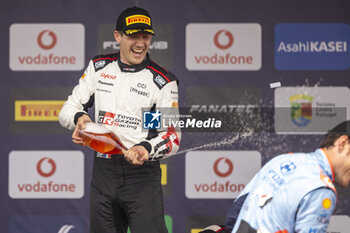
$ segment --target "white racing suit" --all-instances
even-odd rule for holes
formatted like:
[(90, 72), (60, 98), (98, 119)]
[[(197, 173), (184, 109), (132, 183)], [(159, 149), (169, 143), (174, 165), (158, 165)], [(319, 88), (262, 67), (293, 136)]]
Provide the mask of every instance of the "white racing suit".
[(144, 62), (136, 66), (128, 66), (120, 62), (119, 54), (112, 54), (104, 56), (99, 56), (92, 59), (80, 80), (78, 85), (74, 88), (73, 92), (64, 105), (59, 116), (59, 121), (63, 127), (74, 130), (76, 121), (83, 114), (87, 114), (87, 109), (95, 103), (95, 121), (103, 125), (114, 132), (128, 149), (136, 144), (142, 144), (150, 152), (150, 159), (156, 159), (170, 156), (178, 151), (180, 139), (180, 132), (179, 128), (167, 128), (162, 131), (148, 130), (143, 129), (143, 110), (151, 110), (155, 111), (164, 108), (177, 108), (178, 104), (178, 87), (176, 78), (174, 75), (152, 61), (148, 57)]
[[(143, 124), (143, 113), (149, 111), (158, 111), (163, 115), (165, 107), (174, 113), (178, 113), (178, 88), (177, 81), (174, 75), (152, 61), (147, 56), (145, 61), (138, 65), (132, 66), (125, 65), (120, 61), (119, 54), (110, 54), (102, 56), (98, 56), (91, 60), (87, 68), (63, 107), (59, 115), (59, 121), (63, 127), (73, 130), (79, 117), (87, 113), (88, 108), (95, 104), (95, 121), (113, 131), (127, 148), (137, 145), (142, 145), (148, 150), (150, 158), (141, 166), (136, 166), (128, 163), (122, 155), (104, 155), (97, 153), (94, 159), (94, 163), (90, 199), (91, 233), (126, 233), (129, 226), (133, 233), (167, 233), (164, 219), (163, 200), (159, 159), (169, 157), (178, 151), (181, 136), (180, 130), (169, 125), (159, 128), (159, 114), (151, 115), (147, 123)], [(148, 127), (153, 129), (143, 129)]]

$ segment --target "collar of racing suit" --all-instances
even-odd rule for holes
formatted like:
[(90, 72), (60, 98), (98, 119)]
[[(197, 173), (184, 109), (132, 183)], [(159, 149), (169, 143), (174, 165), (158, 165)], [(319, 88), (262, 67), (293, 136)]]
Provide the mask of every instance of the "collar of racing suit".
[[(128, 65), (121, 62), (121, 59), (118, 59), (118, 64), (121, 70), (121, 71), (126, 72), (136, 72), (140, 71), (148, 66), (150, 62), (149, 54), (147, 52), (145, 60), (141, 63), (136, 65)], [(117, 57), (120, 58), (120, 54), (118, 54)]]
[(330, 162), (329, 157), (326, 151), (322, 148), (321, 148), (317, 150), (316, 149), (316, 153), (319, 157), (318, 161), (319, 161), (320, 166), (325, 170), (327, 176), (334, 182), (334, 172), (332, 164)]

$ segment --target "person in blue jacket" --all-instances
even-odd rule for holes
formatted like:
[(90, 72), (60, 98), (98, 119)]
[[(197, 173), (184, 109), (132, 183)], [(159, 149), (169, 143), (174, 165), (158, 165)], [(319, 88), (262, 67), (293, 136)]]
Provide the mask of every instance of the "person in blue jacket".
[(336, 206), (337, 192), (335, 188), (334, 183), (342, 187), (348, 187), (350, 180), (350, 121), (346, 121), (341, 123), (327, 133), (321, 144), (321, 148), (309, 153), (294, 153), (279, 155), (268, 162), (253, 178), (237, 198), (228, 212), (225, 223), (226, 225), (226, 232), (239, 233), (319, 233), (327, 232), (330, 218)]
[(327, 133), (321, 144), (320, 148), (310, 153), (294, 153), (284, 154), (277, 156), (264, 165), (262, 169), (257, 173), (233, 203), (226, 216), (225, 225), (211, 225), (201, 231), (201, 233), (209, 233), (213, 232), (230, 233), (326, 233), (330, 218), (335, 208), (336, 204), (337, 193), (334, 183), (342, 187), (348, 187), (350, 180), (350, 121), (346, 121), (341, 123)]

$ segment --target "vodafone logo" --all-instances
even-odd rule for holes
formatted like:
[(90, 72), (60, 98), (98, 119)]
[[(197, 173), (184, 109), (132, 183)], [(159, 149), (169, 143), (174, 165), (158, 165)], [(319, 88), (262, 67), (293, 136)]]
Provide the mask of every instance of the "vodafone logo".
[[(232, 174), (234, 166), (231, 160), (224, 157), (222, 157), (215, 161), (213, 167), (215, 174), (219, 176), (220, 177), (226, 177)], [(226, 165), (227, 168), (225, 169), (221, 168), (223, 167), (222, 164)]]
[[(10, 27), (10, 63), (9, 63), (11, 70), (18, 71), (56, 71), (60, 70), (64, 71), (75, 70), (83, 70), (85, 58), (84, 54), (85, 48), (85, 29), (83, 25), (74, 23), (68, 24), (69, 23), (56, 24), (52, 23), (50, 24), (12, 24)], [(23, 33), (27, 37), (23, 41)]]
[[(82, 152), (78, 151), (12, 151), (9, 156), (9, 196), (12, 198), (81, 198), (84, 193), (84, 156)], [(64, 233), (68, 232), (68, 226), (61, 230)]]
[(41, 32), (40, 32), (37, 38), (37, 42), (39, 46), (40, 47), (45, 50), (47, 50), (51, 49), (56, 45), (57, 41), (57, 37), (55, 33), (49, 30), (45, 30)]
[(55, 173), (56, 169), (56, 163), (51, 158), (45, 157), (41, 159), (40, 159), (37, 164), (36, 169), (40, 176), (45, 177), (49, 177), (53, 175)]
[[(191, 151), (186, 154), (186, 188), (185, 193), (188, 198), (229, 198), (229, 199), (237, 197), (256, 173), (261, 167), (261, 154), (257, 151)], [(201, 166), (197, 166), (199, 161), (201, 161)]]
[[(231, 32), (227, 30), (221, 30), (217, 32), (214, 37), (214, 43), (216, 47), (222, 50), (225, 50), (229, 48), (233, 45), (234, 39), (234, 38)], [(227, 42), (223, 41), (226, 39)], [(226, 38), (223, 38), (224, 37)]]
[(261, 60), (262, 40), (261, 42), (262, 31), (261, 26), (257, 23), (191, 23), (186, 26), (186, 67), (190, 70), (259, 70), (261, 67)]

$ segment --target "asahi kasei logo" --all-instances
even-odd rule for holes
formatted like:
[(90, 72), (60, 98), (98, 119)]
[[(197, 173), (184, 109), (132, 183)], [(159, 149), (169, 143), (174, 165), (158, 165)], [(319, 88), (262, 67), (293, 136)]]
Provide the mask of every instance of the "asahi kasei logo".
[[(38, 71), (43, 70), (81, 70), (84, 66), (84, 49), (85, 45), (84, 38), (84, 26), (81, 24), (12, 24), (10, 27), (10, 68), (15, 71), (32, 70)], [(27, 38), (23, 41), (23, 35)]]
[(276, 24), (275, 29), (274, 45), (275, 49), (275, 66), (277, 70), (348, 70), (350, 67), (350, 50), (348, 49), (350, 42), (350, 25), (345, 23), (284, 23), (280, 24)]
[(12, 151), (9, 156), (9, 196), (12, 198), (81, 198), (84, 194), (84, 157), (81, 151)]

